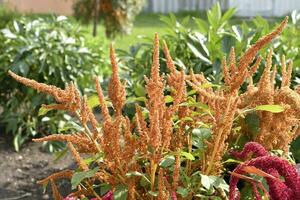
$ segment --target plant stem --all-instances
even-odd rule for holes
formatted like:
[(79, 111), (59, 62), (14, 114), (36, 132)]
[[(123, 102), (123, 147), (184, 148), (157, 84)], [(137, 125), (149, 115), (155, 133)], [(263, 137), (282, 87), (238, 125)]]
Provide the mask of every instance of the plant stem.
[(150, 178), (151, 184), (151, 191), (154, 192), (155, 180), (155, 176), (157, 168), (157, 164), (153, 161), (155, 160), (151, 160), (150, 163), (151, 172), (150, 176), (151, 180)]

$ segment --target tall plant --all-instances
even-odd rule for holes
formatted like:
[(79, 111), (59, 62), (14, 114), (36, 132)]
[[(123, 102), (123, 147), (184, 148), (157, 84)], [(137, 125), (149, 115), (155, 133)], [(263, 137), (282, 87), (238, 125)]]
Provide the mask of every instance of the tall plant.
[[(263, 74), (257, 84), (253, 83), (252, 76), (257, 70), (262, 59), (256, 54), (281, 33), (287, 22), (287, 17), (275, 30), (260, 39), (237, 60), (233, 48), (228, 59), (224, 58), (222, 64), (224, 83), (221, 87), (213, 88), (213, 84), (201, 74), (193, 73), (185, 74), (184, 70), (176, 68), (166, 43), (162, 44), (166, 64), (170, 72), (165, 76), (160, 74), (159, 53), (159, 39), (155, 34), (152, 64), (149, 76), (145, 77), (146, 87), (146, 95), (145, 104), (136, 104), (134, 119), (130, 119), (123, 111), (126, 101), (126, 93), (125, 86), (118, 74), (118, 65), (113, 47), (110, 51), (111, 64), (113, 71), (108, 88), (108, 98), (106, 98), (96, 77), (95, 83), (102, 116), (101, 122), (97, 121), (86, 96), (82, 96), (71, 82), (63, 89), (34, 81), (9, 72), (14, 79), (27, 86), (52, 96), (58, 102), (53, 105), (44, 105), (44, 109), (61, 109), (72, 113), (80, 120), (82, 129), (76, 133), (67, 135), (57, 134), (34, 140), (40, 142), (57, 140), (65, 141), (78, 166), (77, 170), (67, 170), (55, 173), (38, 182), (43, 184), (51, 183), (55, 199), (63, 199), (54, 183), (62, 178), (70, 178), (74, 191), (68, 198), (86, 197), (100, 199), (176, 199), (213, 199), (226, 198), (228, 190), (230, 200), (236, 199), (236, 185), (239, 178), (251, 181), (254, 195), (259, 200), (260, 196), (257, 186), (263, 186), (254, 178), (244, 176), (245, 173), (251, 173), (266, 178), (270, 191), (260, 187), (265, 194), (274, 197), (282, 194), (286, 197), (299, 197), (299, 177), (294, 167), (287, 161), (275, 156), (269, 156), (267, 150), (279, 149), (287, 153), (289, 145), (298, 134), (300, 99), (299, 91), (290, 89), (291, 70), (292, 66), (286, 67), (286, 62), (281, 62), (283, 82), (280, 88), (274, 87), (274, 81), (277, 69), (272, 63), (272, 49), (268, 54)], [(253, 140), (261, 143), (266, 149), (256, 143), (248, 143), (241, 153), (234, 152), (234, 156), (243, 158), (253, 151), (258, 158), (242, 163), (233, 171), (229, 187), (221, 176), (228, 161), (223, 162), (224, 155), (237, 143), (239, 137), (245, 134), (242, 119), (249, 113), (257, 115), (260, 121), (257, 135), (253, 135)], [(241, 85), (245, 82), (250, 83), (246, 91), (241, 90)], [(84, 160), (80, 153), (89, 153), (90, 159)], [(286, 189), (288, 193), (278, 191), (278, 187)], [(190, 86), (194, 91), (186, 92)]]

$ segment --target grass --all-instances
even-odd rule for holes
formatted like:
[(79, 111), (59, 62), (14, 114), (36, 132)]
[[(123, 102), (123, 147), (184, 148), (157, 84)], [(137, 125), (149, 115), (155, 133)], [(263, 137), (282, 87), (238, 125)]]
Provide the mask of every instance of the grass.
[[(161, 14), (151, 13), (142, 13), (137, 16), (135, 21), (131, 34), (122, 36), (118, 36), (114, 41), (115, 47), (120, 49), (127, 50), (130, 46), (139, 42), (143, 42), (150, 38), (153, 38), (155, 31), (160, 35), (167, 34), (167, 28), (164, 24), (160, 19)], [(101, 25), (98, 26), (98, 36), (95, 38), (92, 37), (92, 24), (82, 26), (84, 31), (89, 42), (91, 42), (95, 45), (99, 45), (106, 44), (110, 43), (111, 41), (105, 38), (105, 31), (103, 26)], [(176, 17), (179, 21), (187, 16), (203, 17), (203, 13), (194, 11), (196, 12), (183, 12), (175, 13)]]

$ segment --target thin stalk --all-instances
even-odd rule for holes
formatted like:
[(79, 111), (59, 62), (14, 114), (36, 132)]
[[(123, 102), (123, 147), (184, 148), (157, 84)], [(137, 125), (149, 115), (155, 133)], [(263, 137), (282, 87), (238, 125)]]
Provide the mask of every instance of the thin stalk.
[[(100, 147), (96, 140), (94, 138), (92, 133), (86, 124), (83, 124), (84, 129), (85, 129), (84, 133), (94, 144), (97, 149), (97, 150), (99, 153), (102, 152)], [(79, 120), (80, 120), (80, 115), (77, 110), (76, 112), (75, 110), (75, 113)]]
[(153, 161), (155, 160), (151, 160), (150, 163), (151, 172), (150, 176), (151, 186), (151, 191), (154, 192), (155, 180), (155, 176), (157, 168), (157, 164)]

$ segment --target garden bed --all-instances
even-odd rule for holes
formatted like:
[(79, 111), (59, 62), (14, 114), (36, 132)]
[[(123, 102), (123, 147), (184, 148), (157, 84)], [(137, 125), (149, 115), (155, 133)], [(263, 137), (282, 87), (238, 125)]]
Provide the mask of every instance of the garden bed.
[[(67, 168), (72, 162), (70, 156), (67, 156), (57, 162), (53, 162), (54, 156), (49, 153), (42, 151), (42, 144), (30, 142), (24, 145), (20, 152), (15, 152), (11, 145), (4, 139), (0, 136), (0, 156), (1, 160), (0, 165), (0, 200), (14, 200), (18, 199), (25, 200), (40, 199), (38, 200), (47, 199), (52, 199), (51, 191), (50, 186), (44, 195), (43, 192), (43, 187), (37, 184), (36, 181), (42, 179), (46, 177), (50, 174), (57, 171)], [(61, 182), (58, 184), (60, 192), (64, 195), (68, 194), (71, 188), (67, 181), (65, 182)]]

